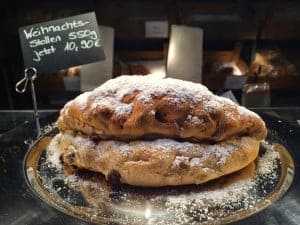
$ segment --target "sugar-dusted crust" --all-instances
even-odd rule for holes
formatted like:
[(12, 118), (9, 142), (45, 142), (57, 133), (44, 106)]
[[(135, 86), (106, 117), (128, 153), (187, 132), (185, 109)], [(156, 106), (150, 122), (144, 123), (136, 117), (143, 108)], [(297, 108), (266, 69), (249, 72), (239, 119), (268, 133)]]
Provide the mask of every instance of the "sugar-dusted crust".
[(147, 137), (173, 138), (198, 141), (205, 140), (222, 141), (234, 136), (250, 136), (260, 140), (265, 138), (267, 131), (264, 123), (259, 116), (243, 107), (237, 105), (230, 100), (213, 95), (207, 88), (200, 84), (169, 78), (159, 78), (152, 76), (135, 76), (122, 76), (108, 81), (93, 91), (84, 93), (69, 103), (61, 110), (58, 122), (58, 126), (61, 132), (68, 130), (79, 131), (88, 135), (96, 135), (101, 139), (116, 139), (129, 140), (139, 139)]
[(162, 186), (171, 185), (200, 184), (233, 172), (245, 167), (257, 157), (259, 148), (259, 142), (255, 138), (247, 137), (242, 137), (230, 139), (216, 144), (199, 144), (187, 142), (180, 142), (169, 139), (159, 139), (152, 141), (133, 141), (129, 142), (117, 141), (100, 141), (96, 144), (91, 138), (84, 136), (64, 133), (66, 134), (60, 134), (60, 150), (64, 163), (80, 168), (102, 173), (107, 179), (111, 173), (116, 173), (120, 174), (120, 182), (137, 186)]

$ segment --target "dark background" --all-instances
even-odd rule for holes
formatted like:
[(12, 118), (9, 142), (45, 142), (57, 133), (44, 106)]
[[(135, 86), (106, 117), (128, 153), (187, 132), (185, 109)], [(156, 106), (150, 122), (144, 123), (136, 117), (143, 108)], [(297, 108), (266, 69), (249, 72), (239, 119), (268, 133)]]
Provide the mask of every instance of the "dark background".
[[(300, 60), (298, 55), (300, 47), (299, 43), (300, 31), (300, 2), (296, 0), (292, 1), (253, 1), (247, 0), (215, 1), (191, 1), (167, 0), (151, 1), (91, 0), (80, 1), (75, 0), (56, 1), (52, 0), (34, 1), (17, 0), (11, 1), (0, 1), (0, 25), (1, 29), (0, 36), (0, 109), (31, 109), (31, 97), (29, 91), (22, 95), (17, 94), (14, 90), (15, 83), (22, 77), (22, 72), (24, 68), (18, 34), (19, 27), (88, 12), (95, 11), (99, 24), (113, 27), (115, 31), (115, 50), (114, 55), (115, 61), (142, 60), (166, 60), (167, 54), (168, 39), (145, 38), (145, 20), (168, 20), (169, 24), (183, 24), (191, 26), (198, 26), (204, 29), (204, 56), (207, 52), (234, 51), (237, 45), (240, 46), (240, 56), (246, 64), (250, 65), (254, 54), (257, 49), (275, 50), (281, 53), (281, 57), (293, 64), (298, 71), (300, 71)], [(271, 84), (272, 106), (300, 106), (300, 81), (298, 73), (288, 76), (284, 73), (275, 78), (262, 78)], [(79, 93), (74, 93), (57, 90), (58, 84), (48, 80), (37, 84), (37, 91), (39, 108), (57, 108), (62, 106), (49, 104), (47, 94), (51, 92), (74, 96)], [(208, 76), (203, 81), (209, 88), (216, 91), (221, 88), (218, 77)], [(210, 15), (215, 19), (204, 21), (197, 21), (197, 15)], [(119, 65), (114, 63), (114, 77), (124, 72), (117, 69)], [(241, 93), (237, 91), (237, 97)]]

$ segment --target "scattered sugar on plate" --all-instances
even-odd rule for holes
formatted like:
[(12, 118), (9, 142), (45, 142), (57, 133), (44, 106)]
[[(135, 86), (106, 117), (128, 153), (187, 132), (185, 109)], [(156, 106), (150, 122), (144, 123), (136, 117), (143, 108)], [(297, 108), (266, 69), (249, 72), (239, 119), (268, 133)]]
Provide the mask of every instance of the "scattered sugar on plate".
[(48, 165), (59, 170), (63, 169), (62, 168), (62, 164), (60, 158), (59, 146), (60, 142), (61, 134), (57, 134), (51, 141), (49, 144), (49, 147), (48, 145), (46, 153), (47, 155), (47, 161)]
[(266, 151), (263, 157), (258, 162), (258, 173), (264, 175), (264, 174), (268, 174), (272, 175), (272, 165), (277, 158), (278, 160), (280, 156), (278, 152), (274, 150), (274, 146), (271, 144), (265, 141), (264, 140), (261, 144), (265, 149), (269, 149), (269, 151)]

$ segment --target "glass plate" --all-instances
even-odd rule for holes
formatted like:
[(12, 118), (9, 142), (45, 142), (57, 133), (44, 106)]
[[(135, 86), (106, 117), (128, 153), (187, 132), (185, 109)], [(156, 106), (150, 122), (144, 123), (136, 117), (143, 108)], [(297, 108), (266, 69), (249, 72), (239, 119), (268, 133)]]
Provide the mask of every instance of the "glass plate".
[(60, 211), (72, 216), (83, 220), (100, 224), (210, 224), (221, 224), (236, 221), (252, 215), (268, 207), (280, 198), (291, 185), (295, 172), (293, 160), (285, 146), (275, 143), (261, 145), (259, 157), (256, 161), (240, 171), (201, 185), (188, 185), (175, 187), (149, 188), (134, 187), (128, 185), (112, 186), (99, 174), (65, 167), (58, 169), (50, 164), (47, 159), (46, 149), (56, 132), (51, 133), (40, 138), (29, 150), (24, 161), (24, 169), (28, 184), (36, 195), (45, 202)]

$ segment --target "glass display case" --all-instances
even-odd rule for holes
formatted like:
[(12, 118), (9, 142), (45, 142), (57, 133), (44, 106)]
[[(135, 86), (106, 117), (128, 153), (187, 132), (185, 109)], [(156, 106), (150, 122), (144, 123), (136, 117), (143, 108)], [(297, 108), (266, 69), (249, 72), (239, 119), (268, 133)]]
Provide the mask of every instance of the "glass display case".
[[(300, 1), (288, 0), (267, 1), (213, 0), (196, 1), (192, 0), (128, 1), (115, 0), (55, 1), (19, 0), (15, 1), (0, 1), (0, 23), (2, 30), (0, 36), (0, 224), (29, 225), (72, 224), (164, 224), (165, 220), (157, 221), (150, 219), (161, 213), (169, 213), (165, 209), (154, 212), (151, 207), (157, 203), (155, 196), (146, 200), (146, 211), (140, 211), (125, 207), (122, 216), (141, 214), (145, 221), (118, 221), (114, 210), (121, 208), (115, 201), (113, 186), (108, 188), (104, 185), (100, 197), (107, 193), (106, 200), (112, 203), (113, 207), (107, 207), (93, 198), (79, 195), (80, 190), (64, 192), (64, 184), (60, 183), (55, 188), (63, 191), (58, 202), (49, 202), (56, 196), (49, 194), (39, 178), (51, 179), (54, 173), (43, 160), (46, 153), (40, 146), (47, 146), (57, 131), (55, 125), (61, 109), (67, 102), (86, 91), (90, 91), (111, 79), (126, 75), (152, 75), (163, 79), (168, 77), (195, 82), (202, 91), (200, 83), (208, 88), (215, 95), (228, 97), (260, 115), (266, 123), (269, 132), (267, 138), (277, 144), (274, 148), (281, 154), (274, 170), (278, 176), (274, 182), (266, 179), (247, 192), (256, 196), (261, 195), (264, 201), (260, 204), (255, 204), (248, 199), (232, 205), (222, 204), (228, 215), (233, 210), (238, 212), (218, 220), (210, 217), (206, 209), (194, 208), (192, 212), (187, 210), (187, 220), (174, 221), (183, 224), (199, 224), (203, 222), (219, 224), (231, 222), (238, 225), (259, 224), (280, 224), (291, 225), (300, 224), (300, 62), (299, 58), (300, 20)], [(55, 20), (91, 13), (96, 17), (95, 27), (99, 34), (105, 56), (101, 61), (80, 65), (74, 63), (66, 64), (71, 67), (37, 74), (35, 81), (36, 100), (42, 129), (42, 136), (37, 138), (37, 130), (34, 123), (33, 98), (29, 89), (22, 94), (16, 92), (16, 84), (24, 75), (24, 63), (19, 35), (20, 28)], [(269, 141), (262, 142), (256, 146), (259, 152), (252, 169), (258, 169), (258, 158), (266, 153), (264, 145)], [(135, 193), (147, 193), (146, 189), (132, 189), (128, 184), (126, 195), (135, 197)], [(221, 116), (211, 113), (208, 120), (218, 121), (213, 126), (220, 126), (220, 130), (214, 133), (223, 132), (226, 128), (216, 119), (209, 118)], [(164, 123), (161, 113), (151, 110), (150, 114), (157, 122)], [(190, 186), (177, 188), (166, 187), (169, 192), (189, 191)], [(212, 183), (202, 186), (203, 190), (218, 189), (219, 183)], [(218, 145), (220, 140), (211, 140), (207, 137), (202, 144)], [(139, 138), (144, 141), (155, 139), (156, 132)], [(194, 145), (196, 140), (182, 139), (178, 136), (171, 140), (180, 142), (191, 141)], [(195, 214), (205, 216), (203, 220), (194, 218)], [(57, 61), (70, 60), (66, 57), (58, 57)], [(191, 119), (191, 114), (186, 114), (183, 121)], [(122, 103), (133, 100), (123, 96)], [(174, 123), (176, 115), (170, 115), (170, 121)], [(137, 198), (135, 204), (139, 207), (142, 200)], [(107, 218), (101, 217), (102, 213), (110, 214)], [(213, 208), (217, 214), (220, 206)], [(235, 120), (232, 124), (236, 125), (241, 121)], [(158, 188), (155, 193), (166, 190)], [(107, 101), (109, 107), (115, 103)], [(183, 129), (181, 124), (175, 129)], [(246, 134), (240, 133), (237, 139)], [(221, 179), (221, 186), (226, 182)], [(233, 139), (235, 134), (227, 137)], [(117, 140), (122, 138), (111, 136)], [(107, 112), (108, 118), (112, 112)], [(56, 160), (62, 162), (61, 158)]]

